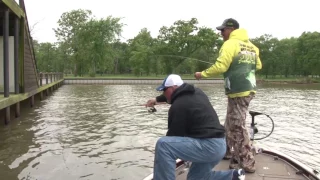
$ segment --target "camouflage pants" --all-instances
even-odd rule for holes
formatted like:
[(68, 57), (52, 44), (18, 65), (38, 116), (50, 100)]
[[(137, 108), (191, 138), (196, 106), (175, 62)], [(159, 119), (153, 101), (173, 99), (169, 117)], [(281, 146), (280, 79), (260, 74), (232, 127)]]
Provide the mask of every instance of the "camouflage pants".
[(253, 154), (251, 151), (250, 137), (248, 131), (246, 127), (246, 112), (247, 114), (249, 104), (252, 99), (254, 95), (253, 93), (248, 96), (244, 97), (228, 98), (227, 117), (226, 116), (225, 126), (227, 137), (226, 135), (227, 147), (227, 154), (229, 153), (232, 146), (234, 150), (232, 154), (231, 162), (237, 161), (241, 167), (250, 169), (254, 167), (255, 162)]

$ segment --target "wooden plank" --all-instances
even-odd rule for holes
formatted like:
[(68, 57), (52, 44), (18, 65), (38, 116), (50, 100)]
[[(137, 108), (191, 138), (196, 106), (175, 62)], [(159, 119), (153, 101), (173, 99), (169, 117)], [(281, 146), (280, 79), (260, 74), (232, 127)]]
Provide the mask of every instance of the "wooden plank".
[(2, 0), (2, 1), (7, 7), (11, 9), (11, 11), (15, 13), (19, 18), (21, 17), (25, 17), (24, 12), (17, 3), (13, 0)]
[(33, 52), (31, 41), (28, 29), (28, 27), (25, 27), (25, 61), (27, 64), (25, 65), (29, 68), (27, 70), (25, 66), (25, 70), (27, 71), (31, 71), (32, 70), (34, 72), (29, 72), (27, 73), (33, 76), (31, 80), (31, 82), (29, 82), (29, 87), (27, 88), (31, 88), (31, 84), (34, 85), (36, 85), (36, 87), (39, 87), (39, 79), (36, 67), (36, 63), (35, 58)]
[[(30, 34), (30, 30), (29, 28), (27, 15), (25, 14), (25, 31), (27, 34), (25, 36), (26, 40), (24, 41), (26, 42), (30, 45), (26, 47), (28, 49), (27, 54), (29, 54), (31, 56), (33, 68), (36, 79), (35, 81), (37, 85), (37, 87), (40, 87), (39, 79), (37, 70), (37, 66), (35, 56), (33, 44)], [(22, 8), (24, 12), (26, 12), (25, 3), (24, 5), (24, 0), (19, 0), (20, 7)]]
[[(31, 91), (35, 89), (37, 89), (38, 85), (37, 80), (37, 75), (35, 72), (35, 68), (34, 70), (35, 65), (32, 63), (34, 62), (31, 55), (30, 54), (30, 45), (28, 42), (28, 40), (26, 40), (25, 43), (25, 49), (24, 64), (25, 62), (24, 69), (24, 73), (25, 79), (24, 83), (25, 87), (25, 92), (27, 92)], [(26, 36), (28, 36), (26, 32), (25, 35)]]

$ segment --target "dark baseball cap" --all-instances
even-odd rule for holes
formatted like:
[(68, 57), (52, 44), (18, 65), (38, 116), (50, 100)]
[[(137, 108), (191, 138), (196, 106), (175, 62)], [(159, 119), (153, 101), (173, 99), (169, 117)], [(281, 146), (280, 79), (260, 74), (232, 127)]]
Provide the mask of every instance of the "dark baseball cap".
[(218, 30), (222, 30), (227, 27), (234, 27), (232, 28), (237, 29), (239, 28), (239, 24), (235, 19), (229, 18), (227, 19), (225, 19), (222, 24), (222, 25), (215, 28)]

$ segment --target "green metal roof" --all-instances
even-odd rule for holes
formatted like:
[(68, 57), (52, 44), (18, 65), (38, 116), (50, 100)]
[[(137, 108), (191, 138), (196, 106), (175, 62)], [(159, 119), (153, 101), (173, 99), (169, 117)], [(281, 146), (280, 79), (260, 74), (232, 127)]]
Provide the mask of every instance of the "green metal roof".
[(10, 8), (12, 12), (14, 12), (20, 19), (20, 17), (24, 17), (24, 15), (25, 17), (24, 12), (16, 2), (15, 0), (2, 0), (2, 1), (6, 6)]

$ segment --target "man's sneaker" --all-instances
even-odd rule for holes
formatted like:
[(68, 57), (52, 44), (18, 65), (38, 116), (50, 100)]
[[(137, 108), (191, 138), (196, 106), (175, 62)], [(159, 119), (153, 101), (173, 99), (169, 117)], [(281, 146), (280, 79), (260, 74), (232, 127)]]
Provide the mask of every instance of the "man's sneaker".
[(239, 169), (240, 166), (239, 165), (238, 161), (234, 159), (231, 159), (230, 162), (229, 168), (232, 169)]
[(248, 173), (254, 173), (256, 169), (255, 168), (254, 166), (250, 167), (243, 167), (243, 170)]
[(232, 180), (245, 180), (245, 171), (242, 169), (237, 169), (239, 170), (234, 170), (233, 172), (233, 176)]
[(232, 155), (230, 154), (226, 154), (223, 158), (223, 160), (228, 160), (232, 158)]

